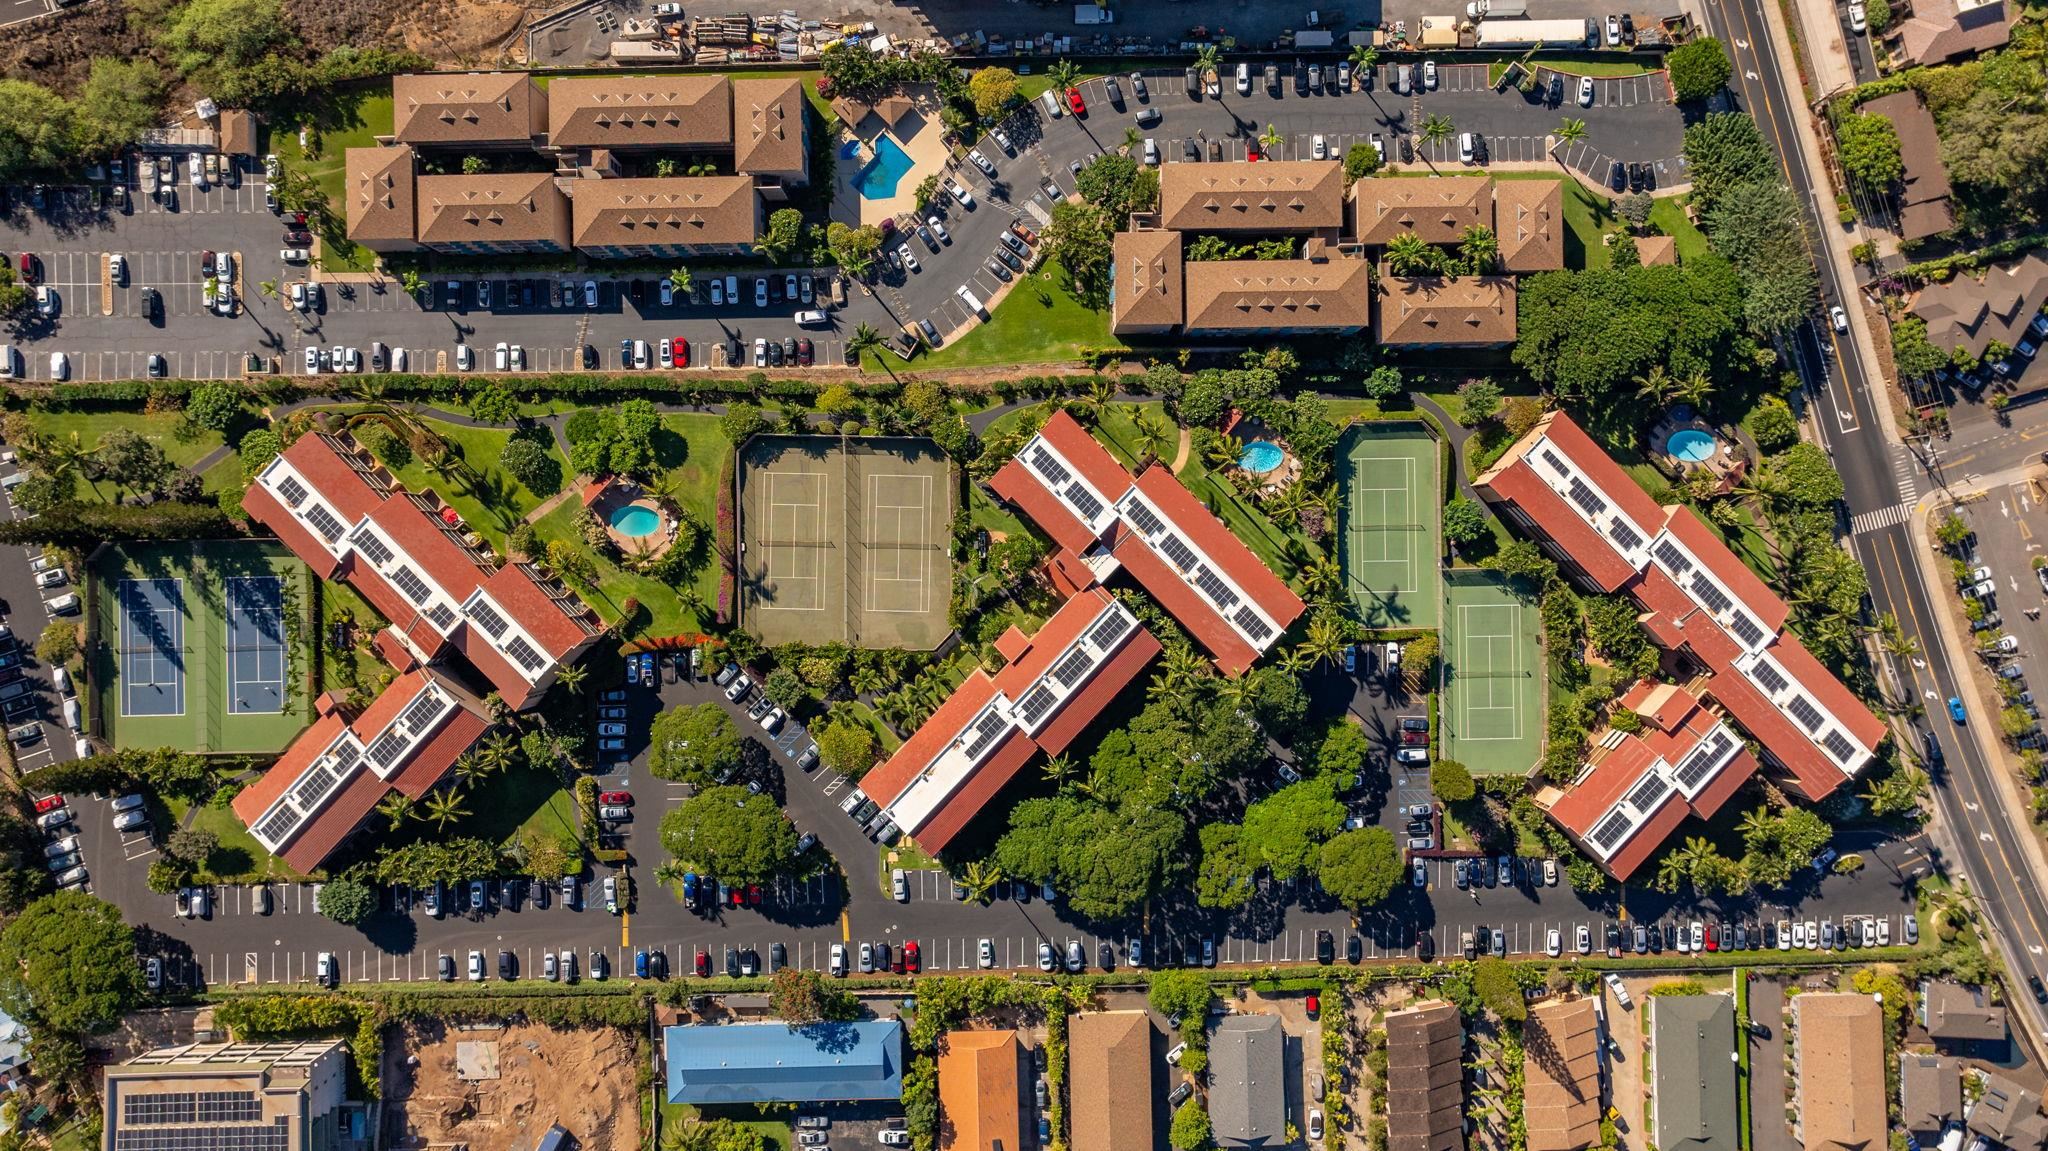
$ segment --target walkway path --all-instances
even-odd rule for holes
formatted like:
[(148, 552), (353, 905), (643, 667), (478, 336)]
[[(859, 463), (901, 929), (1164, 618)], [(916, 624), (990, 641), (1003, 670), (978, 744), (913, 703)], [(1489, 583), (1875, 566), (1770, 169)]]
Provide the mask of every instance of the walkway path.
[(1191, 429), (1182, 426), (1179, 433), (1177, 451), (1171, 467), (1177, 476), (1186, 463), (1191, 453), (1192, 437)]
[(1466, 498), (1478, 501), (1478, 497), (1471, 484), (1465, 464), (1466, 456), (1465, 445), (1474, 432), (1453, 420), (1444, 409), (1432, 400), (1420, 393), (1411, 393), (1410, 398), (1419, 409), (1433, 416), (1439, 423), (1442, 433), (1449, 439), (1451, 447), (1451, 466), (1455, 469), (1458, 491)]

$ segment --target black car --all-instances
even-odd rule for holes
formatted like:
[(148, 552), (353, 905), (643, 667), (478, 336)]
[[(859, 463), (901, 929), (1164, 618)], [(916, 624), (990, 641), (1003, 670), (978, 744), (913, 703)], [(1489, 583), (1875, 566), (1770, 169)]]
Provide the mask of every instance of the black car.
[(2029, 975), (2027, 981), (2030, 989), (2037, 1003), (2048, 1004), (2048, 987), (2044, 987), (2042, 980), (2038, 975)]
[(1665, 946), (1675, 950), (1678, 945), (1678, 936), (1676, 924), (1666, 924), (1663, 929)]
[(1548, 86), (1548, 102), (1550, 106), (1557, 107), (1562, 105), (1564, 98), (1564, 85), (1561, 75), (1553, 73)]
[(1191, 1082), (1184, 1080), (1173, 1090), (1169, 1097), (1169, 1105), (1176, 1108), (1190, 1097), (1194, 1088)]
[(1192, 137), (1185, 137), (1183, 141), (1183, 148), (1185, 157), (1188, 162), (1199, 162), (1201, 158), (1200, 148)]
[(1642, 191), (1641, 164), (1631, 162), (1627, 167), (1627, 188), (1632, 193)]
[(501, 980), (510, 981), (516, 979), (515, 968), (515, 960), (512, 952), (508, 950), (500, 950), (498, 957), (498, 973)]
[(1434, 961), (1435, 953), (1435, 945), (1433, 936), (1425, 930), (1418, 929), (1416, 937), (1416, 948), (1418, 960), (1424, 962)]
[(782, 342), (783, 361), (794, 366), (798, 361), (799, 346), (795, 337), (786, 337)]
[(1643, 188), (1645, 192), (1652, 192), (1657, 188), (1656, 174), (1654, 165), (1648, 162), (1641, 164)]
[(1626, 190), (1628, 186), (1628, 176), (1626, 168), (1623, 162), (1616, 160), (1611, 163), (1609, 182), (1612, 189), (1617, 192)]
[(786, 967), (787, 959), (786, 947), (781, 941), (771, 945), (769, 956), (769, 971), (772, 973)]
[(1348, 963), (1356, 964), (1362, 961), (1363, 946), (1361, 937), (1355, 933), (1349, 933), (1346, 939), (1346, 959)]
[(1297, 59), (1292, 70), (1295, 91), (1298, 96), (1305, 96), (1309, 94), (1309, 85), (1307, 69), (1303, 62)]
[(1199, 99), (1201, 94), (1201, 81), (1199, 72), (1195, 67), (1190, 66), (1185, 69), (1184, 75), (1186, 90), (1191, 99)]
[(1399, 153), (1403, 163), (1413, 163), (1416, 158), (1411, 136), (1404, 132), (1397, 136)]
[(1622, 40), (1625, 45), (1633, 46), (1635, 42), (1635, 29), (1631, 14), (1625, 12), (1620, 15), (1620, 27)]
[(994, 900), (998, 902), (1007, 901), (1011, 898), (1011, 881), (1000, 878), (994, 886), (992, 894)]
[(1114, 969), (1115, 963), (1114, 951), (1112, 945), (1106, 941), (1101, 941), (1098, 946), (1098, 966), (1105, 971), (1110, 971)]
[(1317, 961), (1321, 964), (1327, 965), (1334, 962), (1334, 942), (1333, 937), (1327, 929), (1318, 929), (1316, 935), (1316, 949)]
[(582, 364), (585, 369), (596, 369), (599, 365), (599, 356), (594, 346), (586, 343), (582, 349)]
[(141, 290), (141, 306), (144, 315), (154, 322), (160, 322), (162, 315), (162, 304), (159, 292), (154, 287), (146, 287)]
[(767, 357), (769, 366), (780, 367), (783, 363), (783, 351), (781, 343), (771, 341), (766, 346)]
[(1605, 937), (1606, 949), (1610, 957), (1618, 957), (1621, 951), (1622, 943), (1622, 936), (1619, 927), (1615, 924), (1610, 922), (1605, 928)]

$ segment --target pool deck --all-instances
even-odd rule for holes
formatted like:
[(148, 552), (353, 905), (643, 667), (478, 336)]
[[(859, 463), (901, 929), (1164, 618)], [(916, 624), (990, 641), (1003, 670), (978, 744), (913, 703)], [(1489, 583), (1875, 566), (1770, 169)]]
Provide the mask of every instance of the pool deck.
[[(859, 175), (873, 155), (871, 139), (863, 139), (845, 131), (835, 146), (841, 150), (842, 161), (836, 167), (833, 215), (835, 219), (856, 221), (862, 225), (880, 225), (884, 220), (902, 216), (915, 216), (917, 188), (928, 175), (943, 173), (951, 156), (943, 141), (944, 131), (935, 118), (921, 118), (919, 127), (907, 139), (888, 133), (910, 159), (911, 165), (898, 181), (895, 196), (870, 200), (855, 187)], [(843, 153), (846, 141), (860, 139), (861, 156), (847, 161)]]

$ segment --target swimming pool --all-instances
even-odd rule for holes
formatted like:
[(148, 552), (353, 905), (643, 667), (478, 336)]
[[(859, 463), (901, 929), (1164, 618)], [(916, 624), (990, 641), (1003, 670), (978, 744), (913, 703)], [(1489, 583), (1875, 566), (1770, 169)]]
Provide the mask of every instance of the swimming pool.
[(861, 196), (867, 199), (887, 199), (896, 195), (899, 181), (913, 167), (913, 162), (890, 135), (877, 135), (873, 146), (874, 156), (858, 174), (854, 186)]
[(1714, 436), (1702, 430), (1690, 428), (1672, 434), (1667, 443), (1667, 452), (1678, 460), (1690, 463), (1701, 463), (1713, 458), (1717, 445)]
[(1255, 474), (1264, 474), (1279, 468), (1284, 461), (1284, 453), (1278, 445), (1266, 440), (1255, 439), (1244, 444), (1239, 460), (1240, 467)]
[(610, 526), (625, 536), (638, 538), (656, 534), (662, 529), (661, 515), (653, 509), (639, 504), (629, 504), (612, 512), (609, 518)]

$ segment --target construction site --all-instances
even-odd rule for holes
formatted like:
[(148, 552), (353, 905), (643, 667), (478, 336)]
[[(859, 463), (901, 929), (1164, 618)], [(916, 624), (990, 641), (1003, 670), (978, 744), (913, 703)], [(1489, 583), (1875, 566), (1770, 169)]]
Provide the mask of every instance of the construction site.
[(466, 1148), (470, 1151), (531, 1151), (552, 1126), (561, 1125), (582, 1148), (636, 1148), (643, 1142), (639, 1068), (651, 1066), (640, 1040), (625, 1030), (607, 1027), (560, 1029), (532, 1023), (447, 1024), (428, 1020), (395, 1025), (387, 1035), (383, 1070), (382, 1145), (394, 1148)]

